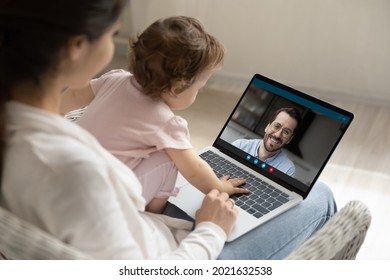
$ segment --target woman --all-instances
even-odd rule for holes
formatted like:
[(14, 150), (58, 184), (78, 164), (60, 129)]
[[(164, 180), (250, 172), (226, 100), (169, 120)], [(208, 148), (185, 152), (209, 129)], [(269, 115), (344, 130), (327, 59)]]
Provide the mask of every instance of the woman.
[(59, 101), (61, 93), (65, 87), (81, 88), (111, 60), (113, 53), (113, 36), (119, 28), (118, 19), (126, 4), (124, 0), (35, 0), (0, 1), (0, 75), (2, 146), (2, 161), (1, 206), (7, 208), (21, 218), (30, 222), (94, 258), (103, 259), (175, 259), (256, 258), (282, 258), (286, 256), (322, 225), (335, 211), (334, 199), (327, 186), (319, 185), (306, 200), (294, 209), (224, 247), (224, 242), (236, 219), (237, 212), (227, 194), (213, 190), (205, 198), (197, 214), (194, 231), (190, 231), (192, 223), (160, 215), (145, 212), (145, 201), (142, 197), (140, 183), (129, 169), (100, 146), (93, 136), (78, 126), (63, 119), (60, 115)]

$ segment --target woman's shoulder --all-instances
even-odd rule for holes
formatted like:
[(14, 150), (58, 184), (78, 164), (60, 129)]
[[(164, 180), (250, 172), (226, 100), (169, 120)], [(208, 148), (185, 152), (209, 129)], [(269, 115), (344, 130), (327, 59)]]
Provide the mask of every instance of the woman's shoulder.
[(31, 166), (46, 168), (51, 170), (60, 172), (62, 168), (84, 163), (85, 165), (89, 165), (95, 162), (99, 163), (96, 153), (90, 148), (73, 137), (62, 134), (53, 134), (41, 132), (31, 133), (29, 137), (17, 142), (15, 145), (11, 145), (11, 152), (16, 150), (21, 152), (22, 150), (24, 154), (18, 153), (14, 155), (26, 161), (30, 162)]
[(40, 132), (29, 133), (28, 137), (21, 137), (12, 141), (8, 144), (4, 170), (4, 184), (6, 189), (8, 189), (8, 199), (17, 199), (14, 194), (16, 192), (22, 194), (39, 191), (46, 192), (67, 193), (73, 185), (75, 190), (82, 185), (85, 185), (82, 190), (86, 192), (86, 187), (91, 185), (86, 184), (88, 178), (101, 178), (105, 172), (104, 166), (100, 163), (95, 154), (91, 152), (83, 145), (74, 139), (61, 135), (52, 135)]

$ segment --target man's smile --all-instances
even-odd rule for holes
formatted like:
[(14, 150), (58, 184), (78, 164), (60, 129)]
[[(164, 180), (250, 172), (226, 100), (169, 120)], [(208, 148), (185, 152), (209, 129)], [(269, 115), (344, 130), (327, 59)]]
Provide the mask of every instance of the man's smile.
[(281, 139), (276, 137), (270, 136), (268, 138), (271, 144), (277, 145), (282, 143), (282, 141), (280, 140)]

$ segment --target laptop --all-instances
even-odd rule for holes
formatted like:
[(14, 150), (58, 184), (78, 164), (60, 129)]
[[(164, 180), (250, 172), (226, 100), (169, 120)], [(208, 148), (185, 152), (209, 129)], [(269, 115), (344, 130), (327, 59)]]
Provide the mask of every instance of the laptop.
[[(250, 194), (232, 195), (239, 212), (236, 224), (228, 237), (228, 242), (233, 240), (297, 205), (307, 197), (323, 169), (354, 118), (352, 113), (276, 81), (256, 73), (252, 78), (213, 144), (200, 150), (199, 155), (210, 164), (217, 176), (229, 175), (233, 177), (242, 177), (246, 179), (244, 187), (250, 190)], [(283, 146), (279, 152), (284, 157), (272, 158), (261, 161), (256, 154), (257, 147), (249, 151), (246, 146), (237, 145), (241, 142), (259, 145), (263, 138), (270, 119), (274, 112), (282, 108), (295, 108), (301, 117), (299, 128), (287, 145)], [(189, 183), (179, 174), (177, 181), (180, 192), (176, 197), (172, 197), (168, 200), (178, 207), (191, 217), (195, 218), (195, 213), (200, 207), (205, 195)]]

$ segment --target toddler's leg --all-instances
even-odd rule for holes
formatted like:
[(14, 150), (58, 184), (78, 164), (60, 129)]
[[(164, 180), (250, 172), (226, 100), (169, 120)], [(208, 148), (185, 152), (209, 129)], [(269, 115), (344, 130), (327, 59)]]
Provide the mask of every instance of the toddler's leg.
[(146, 158), (133, 170), (143, 186), (143, 196), (146, 201), (146, 210), (151, 212), (160, 213), (163, 211), (169, 196), (176, 195), (177, 193), (177, 189), (175, 185), (177, 177), (177, 169), (174, 163), (166, 153), (161, 151), (153, 152), (148, 158)]
[(164, 197), (162, 198), (153, 198), (146, 206), (146, 211), (154, 213), (159, 213), (159, 214), (163, 213), (166, 207), (168, 199), (168, 197)]

